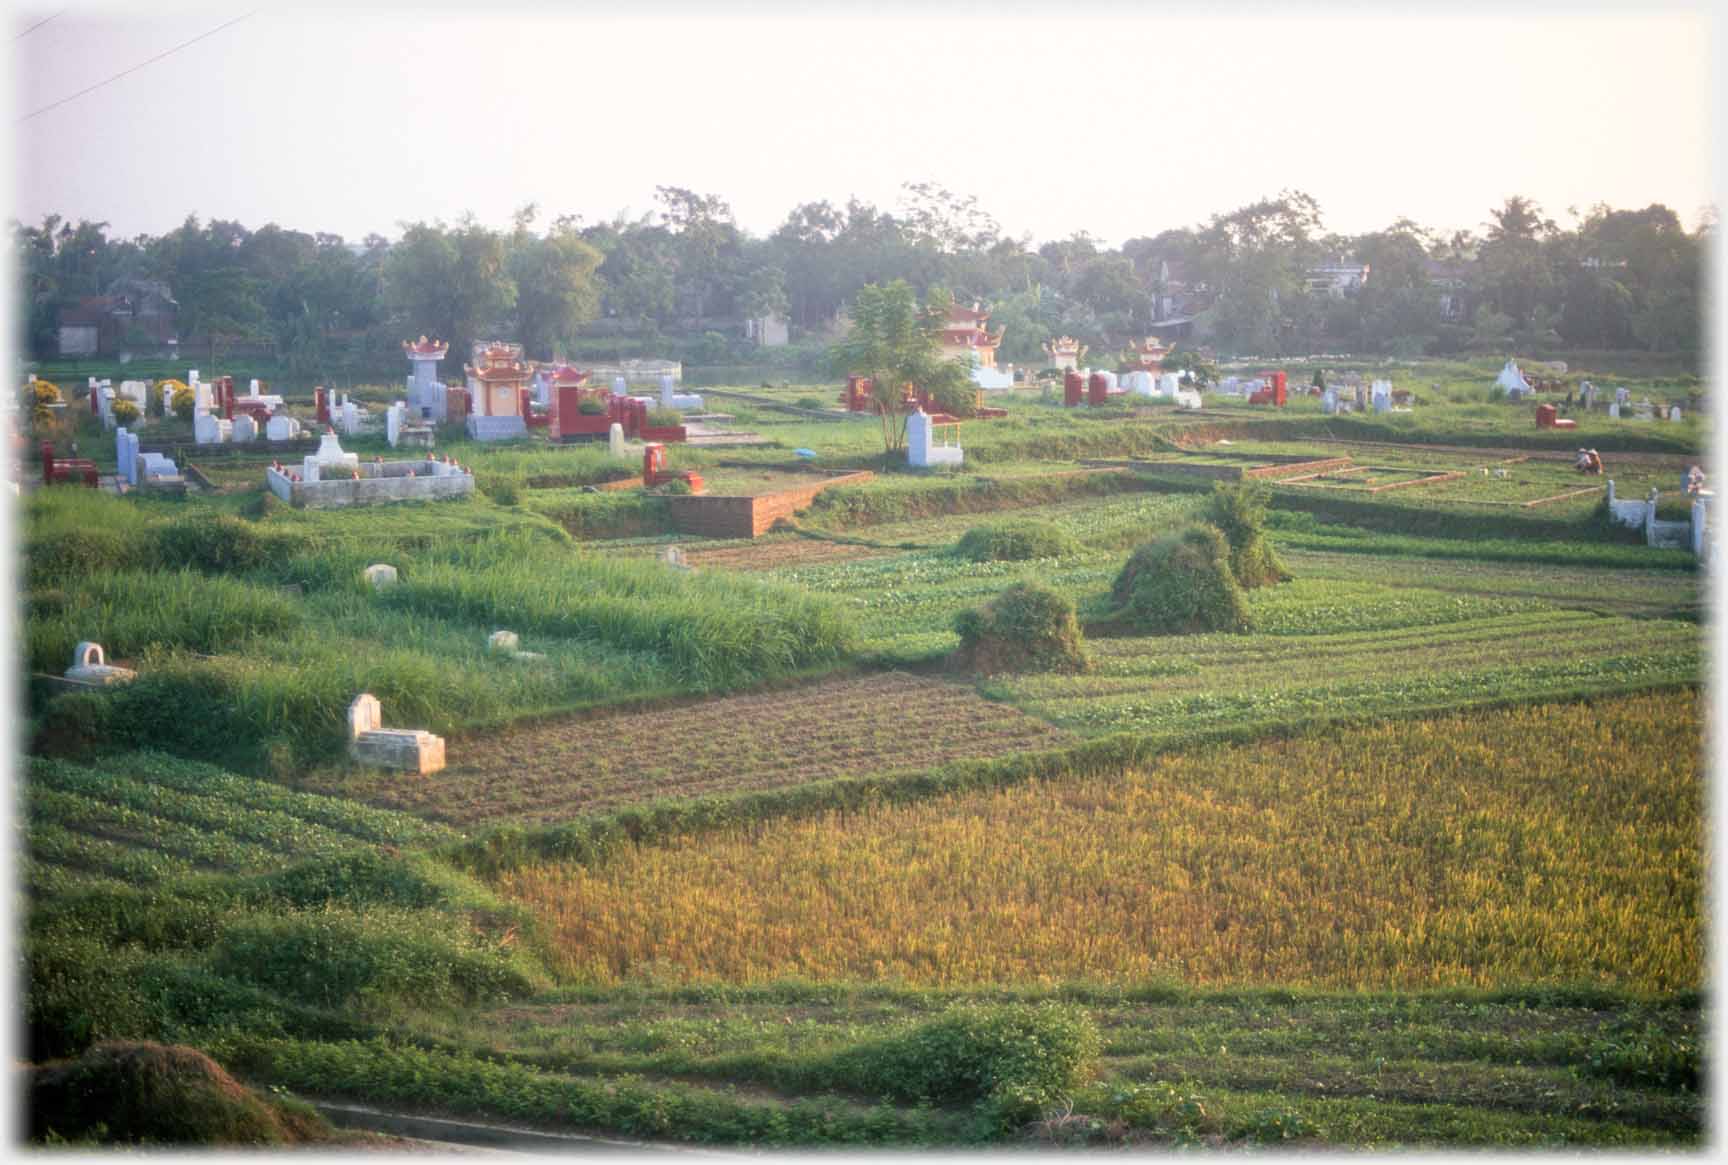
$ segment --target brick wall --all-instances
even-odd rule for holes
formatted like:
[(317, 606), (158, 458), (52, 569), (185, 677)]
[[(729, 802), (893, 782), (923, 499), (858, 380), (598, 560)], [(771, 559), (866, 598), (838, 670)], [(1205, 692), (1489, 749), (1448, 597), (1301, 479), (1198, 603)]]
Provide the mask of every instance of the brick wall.
[(752, 538), (767, 532), (776, 521), (809, 506), (817, 494), (830, 487), (846, 484), (860, 484), (875, 477), (870, 471), (859, 471), (788, 490), (754, 496), (672, 496), (668, 498), (673, 525), (679, 532), (711, 538)]

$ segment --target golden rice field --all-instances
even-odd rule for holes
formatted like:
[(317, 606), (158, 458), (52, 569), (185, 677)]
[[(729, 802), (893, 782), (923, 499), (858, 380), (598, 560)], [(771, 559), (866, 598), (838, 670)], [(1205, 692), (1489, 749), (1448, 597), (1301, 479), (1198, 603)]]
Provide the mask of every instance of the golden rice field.
[(1399, 722), (1287, 741), (1197, 749), (1115, 777), (1057, 780), (858, 813), (758, 826), (632, 850), (598, 869), (549, 864), (502, 875), (499, 888), (539, 913), (553, 936), (563, 973), (576, 982), (609, 983), (630, 979), (749, 982), (787, 978), (939, 984), (1181, 981), (1191, 984), (1397, 988), (1588, 982), (1656, 992), (1702, 984), (1703, 784), (1699, 699), (1674, 692)]

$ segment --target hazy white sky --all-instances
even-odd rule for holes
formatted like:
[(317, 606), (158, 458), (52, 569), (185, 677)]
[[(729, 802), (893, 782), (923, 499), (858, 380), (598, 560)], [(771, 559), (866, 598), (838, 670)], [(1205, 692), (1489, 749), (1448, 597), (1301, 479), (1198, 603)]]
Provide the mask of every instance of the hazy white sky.
[(625, 8), (619, 5), (267, 9), (135, 73), (35, 117), (30, 114), (246, 12), (244, 7), (135, 13), (70, 9), (20, 37), (60, 6), (15, 13), (14, 216), (106, 219), (120, 235), (169, 230), (188, 214), (360, 236), (398, 233), (400, 221), (473, 214), (499, 227), (524, 202), (591, 221), (650, 208), (661, 183), (722, 195), (748, 230), (768, 234), (797, 202), (854, 195), (892, 209), (903, 181), (930, 180), (978, 198), (1009, 233), (1046, 241), (1084, 228), (1110, 243), (1196, 222), (1288, 187), (1314, 194), (1335, 231), (1371, 231), (1404, 215), (1436, 228), (1477, 227), (1508, 194), (1526, 194), (1564, 224), (1568, 207), (1670, 205), (1690, 227), (1711, 197), (1711, 26), (1705, 10), (1523, 6), (1507, 17), (1463, 3), (1372, 17), (1346, 8), (1243, 6), (1205, 17), (1197, 4), (1076, 7), (987, 4), (852, 5), (818, 17), (777, 5)]

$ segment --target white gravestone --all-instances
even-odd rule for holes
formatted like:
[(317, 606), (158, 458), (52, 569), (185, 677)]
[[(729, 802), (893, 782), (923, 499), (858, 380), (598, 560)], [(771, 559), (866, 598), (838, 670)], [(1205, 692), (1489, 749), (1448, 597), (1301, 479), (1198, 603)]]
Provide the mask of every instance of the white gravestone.
[(333, 432), (328, 431), (321, 436), (319, 446), (313, 458), (320, 466), (327, 466), (354, 469), (358, 466), (358, 455), (351, 452), (346, 452), (341, 448), (338, 436)]
[(625, 441), (622, 424), (614, 422), (609, 426), (608, 437), (609, 454), (614, 458), (627, 459), (629, 455), (625, 446)]
[(201, 412), (194, 415), (194, 430), (195, 442), (200, 445), (221, 443), (228, 439), (231, 433), (231, 423), (206, 412)]
[(239, 443), (248, 443), (254, 441), (258, 438), (258, 426), (254, 417), (246, 413), (241, 413), (232, 420), (231, 435), (232, 441)]
[(363, 579), (375, 590), (381, 590), (398, 584), (399, 578), (398, 572), (393, 565), (379, 563), (368, 566), (363, 572)]
[(1158, 389), (1157, 396), (1174, 398), (1180, 389), (1180, 377), (1174, 373), (1161, 373), (1158, 378)]
[(115, 441), (118, 472), (127, 483), (135, 486), (137, 482), (137, 438), (122, 426), (117, 429)]
[(283, 415), (275, 415), (270, 418), (266, 426), (266, 435), (269, 440), (275, 442), (292, 440), (300, 435), (300, 425), (296, 419)]
[(341, 407), (341, 420), (344, 433), (352, 437), (358, 435), (361, 429), (360, 412), (359, 408), (351, 400), (344, 400)]
[(959, 465), (963, 463), (963, 449), (958, 445), (936, 445), (934, 438), (934, 426), (930, 416), (917, 408), (907, 419), (907, 455), (909, 464), (915, 467), (929, 467), (946, 464)]
[(405, 408), (405, 402), (397, 401), (390, 406), (386, 413), (386, 432), (389, 445), (393, 448), (397, 446), (403, 424), (403, 415)]

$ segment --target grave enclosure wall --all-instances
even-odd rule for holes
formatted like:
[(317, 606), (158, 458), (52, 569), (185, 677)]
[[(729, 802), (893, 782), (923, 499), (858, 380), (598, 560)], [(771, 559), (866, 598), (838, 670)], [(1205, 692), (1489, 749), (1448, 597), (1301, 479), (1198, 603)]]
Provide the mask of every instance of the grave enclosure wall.
[(671, 496), (667, 498), (674, 527), (681, 533), (716, 538), (753, 538), (767, 532), (775, 522), (809, 506), (814, 498), (825, 489), (840, 485), (861, 484), (875, 478), (871, 471), (859, 471), (787, 490), (755, 496)]

